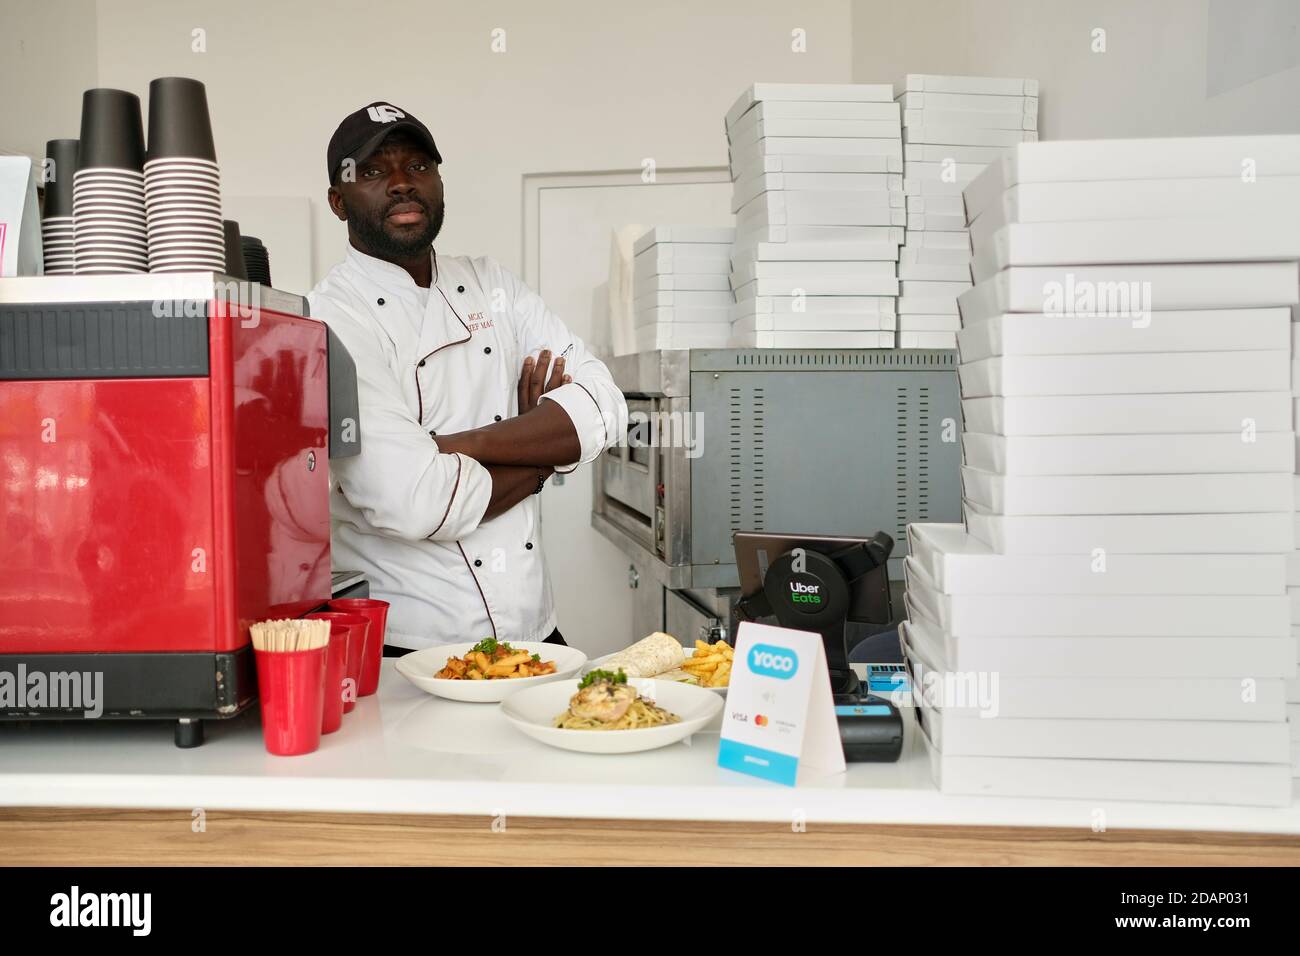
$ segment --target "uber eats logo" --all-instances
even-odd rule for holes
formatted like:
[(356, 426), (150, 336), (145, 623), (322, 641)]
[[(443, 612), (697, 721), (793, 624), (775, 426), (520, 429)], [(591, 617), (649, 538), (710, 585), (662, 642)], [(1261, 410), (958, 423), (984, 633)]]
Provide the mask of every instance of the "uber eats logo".
[(820, 583), (805, 583), (801, 581), (791, 580), (789, 584), (791, 602), (797, 605), (802, 605), (809, 609), (818, 608), (823, 604), (822, 586)]

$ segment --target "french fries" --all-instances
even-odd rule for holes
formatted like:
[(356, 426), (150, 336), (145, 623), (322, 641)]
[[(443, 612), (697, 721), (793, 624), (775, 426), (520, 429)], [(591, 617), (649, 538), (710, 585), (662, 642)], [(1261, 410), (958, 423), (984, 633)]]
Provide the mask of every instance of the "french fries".
[(701, 640), (696, 640), (692, 657), (683, 662), (682, 669), (694, 676), (701, 687), (729, 687), (729, 678), (734, 658), (734, 650), (729, 644), (721, 641), (711, 645)]

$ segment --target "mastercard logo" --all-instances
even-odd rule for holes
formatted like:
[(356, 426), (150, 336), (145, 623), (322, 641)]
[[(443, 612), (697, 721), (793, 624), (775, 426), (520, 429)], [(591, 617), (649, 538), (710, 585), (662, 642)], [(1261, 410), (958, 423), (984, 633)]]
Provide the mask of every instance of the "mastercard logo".
[(754, 721), (757, 726), (767, 726), (769, 722), (767, 717), (760, 714), (756, 715)]

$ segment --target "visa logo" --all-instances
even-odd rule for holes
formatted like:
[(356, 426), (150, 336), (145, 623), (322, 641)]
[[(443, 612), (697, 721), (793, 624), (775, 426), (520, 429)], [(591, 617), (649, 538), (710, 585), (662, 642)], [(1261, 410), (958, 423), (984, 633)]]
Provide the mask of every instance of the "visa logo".
[(783, 680), (792, 678), (798, 669), (797, 655), (789, 649), (760, 643), (752, 648), (749, 655), (750, 672)]

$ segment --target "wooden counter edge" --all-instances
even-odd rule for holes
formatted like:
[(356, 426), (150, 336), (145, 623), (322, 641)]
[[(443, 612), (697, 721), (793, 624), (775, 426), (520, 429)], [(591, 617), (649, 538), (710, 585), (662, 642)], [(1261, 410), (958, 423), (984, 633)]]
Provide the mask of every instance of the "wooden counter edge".
[(0, 808), (0, 863), (7, 865), (497, 865), (932, 865), (1227, 866), (1300, 865), (1300, 836), (1244, 833), (1138, 830), (1095, 832), (1084, 829), (990, 826), (808, 824), (802, 831), (788, 823), (563, 819), (559, 818), (268, 812), (35, 808)]

